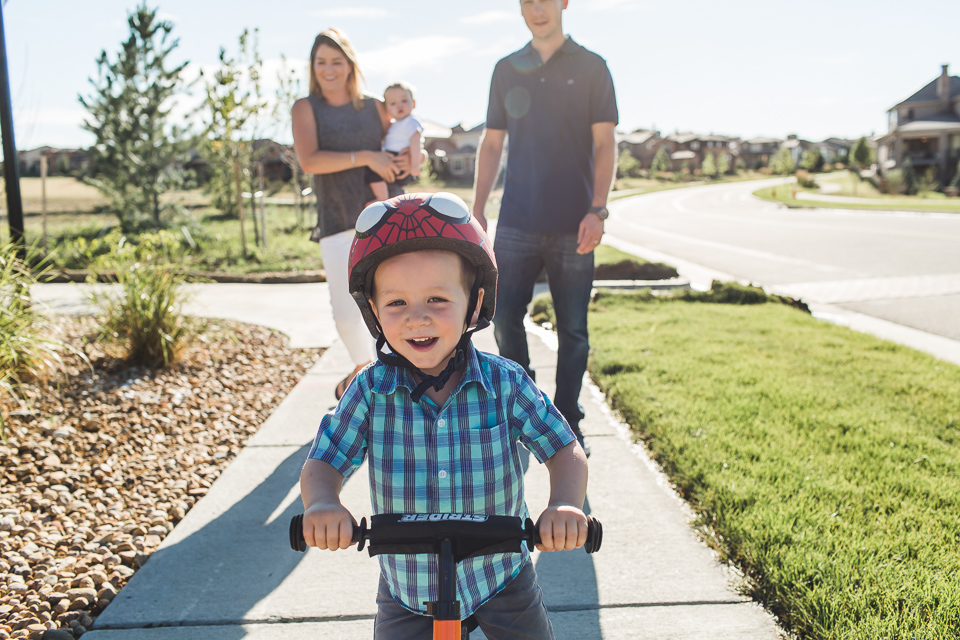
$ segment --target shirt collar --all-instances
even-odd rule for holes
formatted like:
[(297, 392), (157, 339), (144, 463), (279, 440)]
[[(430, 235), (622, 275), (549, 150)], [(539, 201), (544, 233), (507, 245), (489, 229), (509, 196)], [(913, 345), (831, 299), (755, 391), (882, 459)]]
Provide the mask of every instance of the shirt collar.
[[(582, 48), (571, 36), (566, 35), (564, 43), (558, 51), (567, 54), (574, 54)], [(520, 51), (521, 55), (532, 59), (537, 62), (542, 62), (538, 52), (533, 48), (531, 39)]]
[[(412, 372), (405, 368), (385, 364), (381, 361), (377, 361), (374, 367), (375, 381), (371, 387), (372, 393), (387, 395), (395, 393), (398, 387), (402, 386), (411, 391), (418, 386)], [(488, 395), (494, 395), (493, 385), (488, 373), (481, 367), (477, 351), (471, 342), (467, 344), (466, 361), (465, 366), (458, 384), (451, 394), (451, 397), (455, 395), (467, 384), (471, 382), (478, 382)]]

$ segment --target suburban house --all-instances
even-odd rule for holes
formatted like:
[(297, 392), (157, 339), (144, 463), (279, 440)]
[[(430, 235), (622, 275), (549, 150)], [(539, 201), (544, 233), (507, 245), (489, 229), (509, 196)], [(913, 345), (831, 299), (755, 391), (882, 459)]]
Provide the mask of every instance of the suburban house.
[(626, 150), (638, 160), (642, 168), (649, 169), (662, 141), (659, 131), (654, 130), (638, 129), (632, 132), (624, 134), (619, 132), (615, 133), (619, 153)]
[(889, 129), (887, 134), (879, 138), (877, 159), (881, 172), (901, 165), (906, 159), (910, 160), (916, 173), (921, 174), (933, 166), (937, 167), (938, 180), (945, 185), (957, 174), (960, 155), (960, 77), (948, 75), (948, 65), (944, 64), (940, 76), (903, 101), (888, 110), (889, 118)]
[(839, 138), (828, 138), (814, 145), (818, 148), (825, 163), (846, 163), (849, 152), (853, 145), (853, 141)]
[(799, 167), (803, 153), (808, 150), (816, 146), (815, 143), (798, 138), (796, 134), (790, 134), (782, 144), (781, 147), (789, 150), (795, 166)]
[(757, 169), (768, 166), (771, 157), (776, 154), (784, 140), (768, 137), (757, 137), (742, 142), (739, 149), (739, 158), (743, 161), (744, 165), (747, 169)]
[(35, 149), (18, 152), (19, 168), (21, 176), (33, 177), (40, 176), (41, 170), (41, 157), (46, 156), (48, 165), (47, 171), (49, 175), (63, 175), (75, 172), (85, 172), (90, 163), (85, 151), (80, 149), (60, 149), (47, 146), (43, 146)]
[(731, 169), (735, 162), (734, 156), (739, 152), (740, 143), (737, 138), (710, 134), (706, 135), (680, 132), (664, 137), (659, 146), (665, 149), (669, 155), (671, 162), (671, 169), (675, 171), (687, 168), (692, 172), (700, 169), (707, 154), (712, 154), (716, 160), (722, 155), (726, 155)]
[(472, 180), (474, 176), (476, 155), (485, 127), (485, 123), (481, 123), (470, 129), (464, 129), (462, 125), (458, 124), (452, 128), (447, 128), (431, 123), (423, 122), (425, 147), (430, 156), (434, 171), (441, 177), (465, 180)]

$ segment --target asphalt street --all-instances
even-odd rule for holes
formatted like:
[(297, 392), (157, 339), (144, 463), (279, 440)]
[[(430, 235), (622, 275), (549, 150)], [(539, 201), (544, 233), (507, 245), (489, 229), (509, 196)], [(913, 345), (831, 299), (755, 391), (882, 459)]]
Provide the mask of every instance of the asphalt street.
[(880, 212), (831, 209), (791, 209), (753, 197), (751, 192), (784, 179), (703, 186), (654, 193), (612, 202), (606, 242), (646, 258), (676, 264), (695, 286), (706, 287), (711, 278), (752, 282), (770, 291), (798, 298), (814, 305), (829, 306), (835, 315), (845, 311), (899, 324), (937, 336), (960, 341), (960, 215), (945, 213)]

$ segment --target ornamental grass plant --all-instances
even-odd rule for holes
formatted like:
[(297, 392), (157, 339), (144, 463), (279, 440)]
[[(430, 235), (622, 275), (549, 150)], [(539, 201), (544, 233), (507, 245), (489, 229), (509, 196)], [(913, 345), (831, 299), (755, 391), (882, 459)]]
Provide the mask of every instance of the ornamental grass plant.
[[(0, 438), (6, 439), (6, 419), (10, 411), (27, 406), (27, 400), (21, 392), (25, 383), (51, 380), (64, 368), (62, 354), (67, 346), (49, 335), (50, 324), (43, 312), (33, 305), (30, 296), (30, 288), (45, 272), (44, 263), (38, 262), (36, 248), (25, 250), (21, 256), (15, 243), (0, 244)], [(36, 264), (34, 270), (30, 270), (29, 264)]]
[(784, 304), (705, 304), (643, 296), (600, 293), (591, 307), (591, 374), (698, 515), (698, 527), (707, 541), (746, 575), (743, 590), (774, 612), (788, 630), (803, 638), (939, 639), (960, 636), (960, 368), (920, 352), (817, 320)]
[(109, 252), (97, 260), (87, 280), (93, 284), (105, 273), (112, 274), (116, 281), (117, 286), (94, 289), (89, 296), (102, 315), (100, 339), (119, 344), (125, 351), (128, 364), (154, 368), (169, 365), (176, 361), (184, 346), (195, 332), (194, 321), (185, 317), (182, 312), (182, 305), (189, 300), (190, 294), (184, 285), (189, 281), (182, 267), (182, 252), (178, 238), (172, 232), (162, 231), (152, 234), (140, 234), (135, 245), (122, 236)]

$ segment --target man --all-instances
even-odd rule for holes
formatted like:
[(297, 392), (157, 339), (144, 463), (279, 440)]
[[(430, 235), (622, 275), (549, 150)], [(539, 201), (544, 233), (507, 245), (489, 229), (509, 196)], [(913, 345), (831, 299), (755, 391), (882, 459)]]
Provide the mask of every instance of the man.
[(607, 216), (606, 201), (614, 175), (616, 152), (614, 132), (618, 117), (612, 78), (603, 59), (574, 42), (563, 33), (562, 16), (569, 0), (520, 0), (521, 13), (533, 38), (524, 48), (500, 60), (493, 73), (485, 132), (478, 151), (474, 193), (473, 214), (485, 229), (484, 207), (495, 182), (505, 139), (510, 134), (504, 188), (494, 248), (502, 280), (496, 296), (495, 335), (502, 355), (519, 363), (532, 375), (523, 320), (538, 275), (545, 267), (556, 313), (559, 344), (555, 402), (589, 454), (578, 424), (585, 415), (578, 401), (589, 350), (587, 311), (594, 274), (593, 250), (599, 245)]

